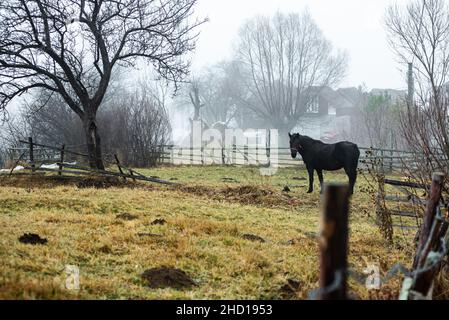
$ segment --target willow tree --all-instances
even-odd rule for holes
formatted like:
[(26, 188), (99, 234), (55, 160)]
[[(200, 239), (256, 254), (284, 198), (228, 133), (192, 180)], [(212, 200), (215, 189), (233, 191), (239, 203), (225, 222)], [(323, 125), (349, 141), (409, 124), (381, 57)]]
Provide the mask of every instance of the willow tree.
[(141, 60), (153, 65), (160, 76), (176, 83), (188, 73), (189, 62), (185, 55), (194, 49), (198, 34), (197, 27), (205, 21), (192, 18), (197, 0), (58, 0), (5, 0), (0, 3), (0, 108), (4, 109), (15, 98), (33, 89), (44, 89), (51, 93), (60, 95), (68, 107), (80, 117), (83, 122), (90, 167), (104, 169), (101, 148), (101, 142), (96, 116), (107, 91), (113, 71), (117, 66), (134, 67)]

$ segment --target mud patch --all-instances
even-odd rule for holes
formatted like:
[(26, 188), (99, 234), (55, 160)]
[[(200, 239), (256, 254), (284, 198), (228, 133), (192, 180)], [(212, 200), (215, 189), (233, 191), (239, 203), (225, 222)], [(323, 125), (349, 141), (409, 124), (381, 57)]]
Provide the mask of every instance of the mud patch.
[(203, 186), (180, 186), (178, 190), (182, 192), (188, 193), (214, 200), (221, 201), (225, 201), (237, 203), (245, 205), (252, 205), (270, 207), (287, 207), (305, 205), (316, 205), (316, 201), (307, 197), (301, 199), (294, 198), (285, 193), (278, 191), (276, 191), (269, 187), (264, 187), (253, 185), (243, 185), (245, 186), (218, 188), (214, 188)]
[(306, 181), (307, 179), (303, 177), (293, 177), (292, 180), (299, 181)]
[(124, 220), (126, 221), (130, 221), (137, 220), (138, 218), (138, 216), (127, 213), (122, 213), (124, 214), (120, 214), (116, 216), (116, 219)]
[(159, 238), (161, 238), (164, 236), (160, 234), (144, 233), (139, 233), (138, 236), (141, 237)]
[(180, 289), (191, 288), (198, 285), (183, 271), (178, 269), (168, 268), (153, 268), (145, 271), (141, 276), (144, 281), (146, 286), (150, 288), (156, 289), (161, 288), (172, 288), (182, 290)]
[(119, 186), (123, 186), (123, 182), (116, 178), (84, 178), (84, 179), (78, 182), (77, 182), (76, 186), (81, 189), (86, 188), (106, 189)]
[(264, 243), (267, 241), (261, 237), (256, 235), (250, 234), (244, 234), (242, 237), (243, 239), (254, 242), (259, 242)]
[(44, 238), (41, 238), (39, 235), (35, 234), (28, 233), (19, 237), (19, 242), (26, 244), (37, 245), (44, 245), (48, 243), (48, 240)]
[(163, 225), (167, 224), (167, 221), (163, 219), (158, 219), (154, 220), (151, 224), (152, 225)]
[(222, 178), (222, 182), (227, 183), (239, 183), (236, 179), (232, 178), (224, 177)]
[(98, 249), (99, 252), (106, 254), (112, 254), (113, 252), (111, 248), (108, 246), (106, 245)]
[(292, 299), (297, 297), (297, 292), (300, 290), (301, 284), (299, 281), (292, 279), (288, 279), (286, 284), (281, 287), (280, 290), (280, 294), (283, 299)]

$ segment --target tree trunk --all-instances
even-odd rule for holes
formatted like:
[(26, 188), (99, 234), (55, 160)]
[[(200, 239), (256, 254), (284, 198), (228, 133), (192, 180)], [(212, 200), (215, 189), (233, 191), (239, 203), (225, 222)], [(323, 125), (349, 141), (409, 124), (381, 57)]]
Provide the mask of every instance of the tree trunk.
[(83, 122), (86, 137), (87, 147), (89, 159), (89, 166), (94, 169), (104, 170), (105, 168), (103, 161), (101, 147), (101, 141), (96, 122), (96, 116), (86, 116)]

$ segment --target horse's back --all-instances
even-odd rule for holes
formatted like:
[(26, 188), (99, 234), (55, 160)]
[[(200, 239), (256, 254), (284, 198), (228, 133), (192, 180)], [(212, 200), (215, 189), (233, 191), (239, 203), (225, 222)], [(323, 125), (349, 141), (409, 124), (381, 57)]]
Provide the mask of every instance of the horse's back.
[(351, 142), (345, 141), (344, 142), (340, 142), (336, 144), (335, 145), (335, 155), (340, 159), (346, 161), (354, 162), (358, 162), (360, 155), (360, 151), (357, 145)]

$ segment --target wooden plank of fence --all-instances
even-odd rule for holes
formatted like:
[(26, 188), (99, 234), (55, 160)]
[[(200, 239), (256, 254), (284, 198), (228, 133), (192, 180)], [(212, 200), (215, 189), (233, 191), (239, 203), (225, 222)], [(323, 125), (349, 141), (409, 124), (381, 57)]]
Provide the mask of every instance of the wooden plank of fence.
[[(40, 144), (33, 142), (33, 146), (37, 146), (40, 147), (45, 148), (56, 151), (61, 151), (61, 148), (56, 147), (52, 146), (44, 145), (45, 144)], [(70, 154), (84, 157), (88, 157), (88, 155), (72, 151), (68, 150), (63, 151), (68, 154)], [(29, 146), (30, 142), (28, 141), (19, 140), (20, 143), (28, 144)]]
[[(124, 173), (121, 167), (120, 162), (117, 155), (115, 154), (114, 153), (114, 157), (116, 161), (116, 163), (120, 173), (123, 175)], [(126, 181), (126, 177), (123, 177), (124, 181)]]
[[(61, 164), (64, 163), (64, 155), (65, 145), (64, 143), (61, 147), (60, 158), (60, 162)], [(61, 171), (57, 174), (60, 176), (62, 175), (63, 166), (61, 165), (59, 165), (59, 170)]]
[[(59, 173), (59, 172), (67, 174), (80, 175), (86, 175), (86, 172), (84, 171), (66, 170), (55, 169), (47, 168), (36, 168), (35, 171), (48, 172), (52, 172)], [(31, 170), (31, 167), (25, 167), (25, 169)]]
[(415, 213), (411, 212), (405, 212), (398, 210), (388, 210), (392, 216), (397, 216), (406, 217), (415, 218), (418, 216)]
[(340, 300), (347, 299), (346, 290), (347, 266), (348, 240), (348, 224), (349, 196), (350, 194), (348, 185), (337, 184), (326, 184), (324, 188), (324, 203), (321, 221), (321, 234), (320, 249), (321, 253), (320, 264), (320, 293), (318, 299), (323, 300)]
[[(76, 169), (99, 174), (104, 175), (106, 175), (118, 177), (135, 178), (133, 179), (138, 180), (150, 182), (167, 185), (178, 185), (180, 184), (153, 178), (147, 177), (142, 175), (134, 176), (103, 170), (93, 169), (85, 167), (77, 166), (78, 165), (63, 164), (64, 167)], [(134, 171), (132, 172), (136, 173), (138, 172)]]
[(407, 187), (419, 189), (425, 189), (426, 191), (431, 186), (423, 184), (419, 183), (410, 182), (395, 180), (385, 179), (385, 184), (391, 185), (394, 186)]
[(130, 176), (131, 176), (134, 182), (136, 182), (136, 180), (134, 176), (133, 170), (129, 169)]
[(17, 160), (12, 167), (10, 172), (9, 175), (11, 176), (13, 174), (14, 170), (17, 166), (20, 161), (22, 160), (26, 153), (27, 152), (23, 152)]

